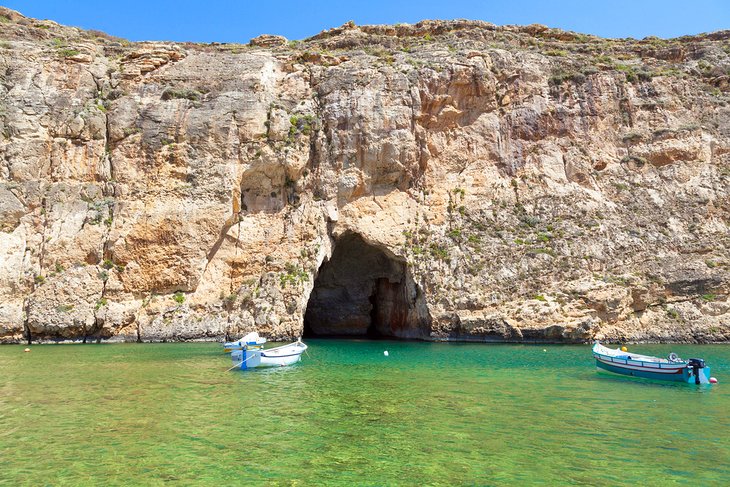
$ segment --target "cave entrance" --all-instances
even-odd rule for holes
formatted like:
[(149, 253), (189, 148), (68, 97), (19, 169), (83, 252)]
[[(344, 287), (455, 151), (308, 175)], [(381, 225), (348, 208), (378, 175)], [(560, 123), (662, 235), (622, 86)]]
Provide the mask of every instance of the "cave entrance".
[(311, 293), (304, 318), (304, 337), (349, 337), (425, 339), (430, 336), (431, 320), (422, 292), (411, 276), (406, 263), (367, 242), (356, 233), (348, 232), (337, 239), (331, 259), (322, 264)]

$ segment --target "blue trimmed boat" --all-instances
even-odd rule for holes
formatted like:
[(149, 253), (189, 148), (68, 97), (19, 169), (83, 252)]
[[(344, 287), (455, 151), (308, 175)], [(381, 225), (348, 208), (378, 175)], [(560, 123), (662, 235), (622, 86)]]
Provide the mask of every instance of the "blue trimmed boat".
[(224, 342), (223, 346), (224, 348), (224, 352), (229, 353), (235, 350), (241, 350), (247, 347), (250, 348), (260, 348), (268, 341), (264, 338), (259, 336), (257, 332), (251, 332), (239, 340), (234, 342)]
[(683, 382), (699, 384), (710, 384), (710, 368), (706, 366), (703, 359), (694, 358), (686, 360), (680, 358), (672, 352), (666, 359), (632, 353), (619, 349), (610, 349), (597, 342), (593, 346), (592, 352), (598, 369), (620, 374), (658, 380)]
[(251, 332), (239, 340), (234, 342), (226, 342), (223, 344), (224, 352), (231, 353), (231, 357), (234, 364), (229, 370), (236, 368), (244, 369), (266, 367), (280, 367), (294, 364), (301, 360), (301, 355), (305, 352), (308, 347), (300, 339), (293, 343), (275, 348), (264, 349), (263, 347), (267, 340), (259, 336), (257, 332)]
[(294, 364), (300, 361), (302, 353), (309, 347), (299, 340), (296, 342), (275, 348), (263, 349), (259, 346), (245, 346), (239, 350), (232, 350), (231, 357), (234, 364), (232, 368), (239, 368), (243, 370), (251, 368), (276, 367), (281, 367)]

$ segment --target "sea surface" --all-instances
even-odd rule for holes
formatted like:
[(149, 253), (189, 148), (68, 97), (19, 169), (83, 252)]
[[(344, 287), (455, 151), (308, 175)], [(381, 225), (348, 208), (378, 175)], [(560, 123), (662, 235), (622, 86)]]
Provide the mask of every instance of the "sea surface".
[(720, 384), (705, 386), (655, 382), (597, 372), (588, 346), (466, 344), (312, 339), (302, 363), (287, 368), (246, 371), (225, 371), (232, 364), (219, 345), (210, 343), (65, 345), (36, 345), (26, 354), (23, 346), (0, 346), (0, 485), (242, 485), (253, 480), (265, 485), (690, 485), (730, 485), (730, 346), (629, 345), (629, 351), (666, 356), (671, 350), (684, 357), (704, 357)]

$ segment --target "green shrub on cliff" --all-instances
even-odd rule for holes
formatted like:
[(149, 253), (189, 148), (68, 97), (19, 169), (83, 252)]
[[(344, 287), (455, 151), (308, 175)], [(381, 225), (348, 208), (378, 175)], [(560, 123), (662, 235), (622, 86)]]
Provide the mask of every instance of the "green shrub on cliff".
[(198, 101), (202, 98), (202, 93), (196, 90), (188, 89), (182, 89), (166, 88), (163, 92), (161, 96), (162, 100), (185, 99), (192, 101)]
[(446, 247), (442, 245), (435, 243), (430, 244), (430, 252), (432, 256), (440, 260), (448, 261), (448, 251)]
[(299, 116), (294, 115), (290, 117), (290, 127), (288, 136), (290, 140), (293, 140), (298, 134), (309, 135), (316, 126), (316, 119), (313, 115), (309, 115)]
[(558, 86), (564, 83), (569, 81), (576, 84), (581, 84), (586, 81), (586, 77), (582, 72), (572, 71), (568, 72), (561, 69), (557, 69), (559, 70), (555, 70), (549, 79), (549, 84), (553, 86)]
[(287, 287), (287, 284), (295, 285), (301, 283), (305, 282), (309, 280), (309, 275), (304, 268), (292, 263), (288, 262), (285, 265), (285, 273), (280, 274), (280, 286), (283, 288)]
[(622, 64), (615, 64), (614, 67), (617, 70), (625, 73), (626, 79), (629, 82), (633, 83), (646, 81), (650, 81), (653, 77), (653, 73), (643, 68), (638, 69), (633, 66)]
[(673, 319), (679, 319), (679, 314), (677, 310), (673, 308), (666, 308), (665, 310), (668, 316)]
[(65, 49), (60, 49), (58, 52), (60, 56), (65, 58), (72, 57), (81, 53), (77, 50), (76, 49), (64, 48)]

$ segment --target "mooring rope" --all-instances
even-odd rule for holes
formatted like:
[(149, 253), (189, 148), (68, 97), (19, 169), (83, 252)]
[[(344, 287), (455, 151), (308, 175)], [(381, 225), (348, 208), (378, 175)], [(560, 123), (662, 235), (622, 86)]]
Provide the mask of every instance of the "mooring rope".
[(247, 358), (239, 363), (233, 366), (226, 370), (227, 371), (229, 371), (237, 367), (239, 367), (245, 362), (254, 357), (256, 355), (251, 355), (251, 356)]

